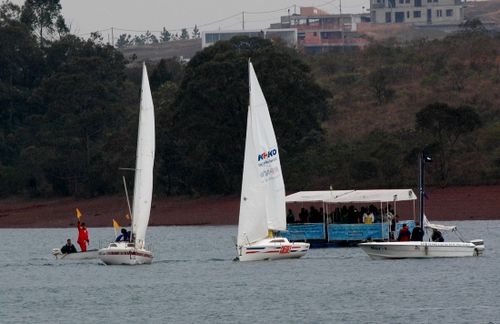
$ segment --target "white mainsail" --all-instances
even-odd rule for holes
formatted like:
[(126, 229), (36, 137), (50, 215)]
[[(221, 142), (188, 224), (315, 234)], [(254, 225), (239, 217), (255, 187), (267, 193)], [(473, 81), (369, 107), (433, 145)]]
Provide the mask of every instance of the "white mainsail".
[(137, 248), (144, 248), (146, 230), (148, 225), (150, 214), (153, 186), (153, 171), (155, 151), (155, 131), (154, 110), (147, 72), (145, 64), (143, 62), (143, 70), (139, 122), (135, 174), (133, 204), (133, 222), (132, 227)]
[(278, 151), (277, 143), (267, 104), (251, 62), (249, 62), (250, 105), (248, 111), (245, 150), (238, 232), (237, 242), (239, 246), (257, 241), (266, 237), (269, 229), (274, 230), (286, 230), (285, 190)]

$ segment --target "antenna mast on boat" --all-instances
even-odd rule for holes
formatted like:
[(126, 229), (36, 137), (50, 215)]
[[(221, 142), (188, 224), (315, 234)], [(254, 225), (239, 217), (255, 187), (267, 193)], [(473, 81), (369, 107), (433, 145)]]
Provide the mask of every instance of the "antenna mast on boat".
[[(423, 231), (424, 225), (424, 205), (425, 193), (424, 189), (425, 169), (425, 163), (428, 162), (432, 162), (432, 161), (431, 157), (427, 155), (422, 151), (419, 155), (420, 176), (419, 187), (419, 200), (420, 205), (419, 212), (419, 225), (422, 229)], [(423, 236), (422, 239), (423, 241)]]

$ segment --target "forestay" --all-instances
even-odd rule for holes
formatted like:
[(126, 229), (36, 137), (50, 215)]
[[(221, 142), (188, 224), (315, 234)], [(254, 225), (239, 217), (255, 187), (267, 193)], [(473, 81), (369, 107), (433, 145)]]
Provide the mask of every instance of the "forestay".
[(285, 190), (284, 186), (277, 143), (267, 104), (251, 63), (249, 61), (249, 74), (250, 102), (248, 110), (244, 162), (238, 232), (238, 246), (249, 244), (266, 237), (268, 230), (286, 230)]
[(153, 171), (155, 152), (155, 129), (154, 110), (152, 98), (145, 64), (143, 64), (142, 87), (139, 120), (136, 164), (134, 185), (133, 208), (133, 223), (132, 228), (135, 236), (136, 248), (144, 248), (146, 230), (148, 225), (150, 214), (153, 185)]

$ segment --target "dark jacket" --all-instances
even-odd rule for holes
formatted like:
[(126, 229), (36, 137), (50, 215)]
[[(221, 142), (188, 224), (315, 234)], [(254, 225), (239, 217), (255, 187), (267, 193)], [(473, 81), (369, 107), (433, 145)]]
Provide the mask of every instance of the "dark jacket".
[(436, 229), (433, 233), (431, 238), (433, 242), (444, 242), (444, 239), (441, 232), (437, 230)]
[(68, 246), (67, 244), (65, 245), (61, 248), (61, 252), (64, 254), (75, 253), (77, 253), (77, 251), (74, 245), (72, 243), (71, 246)]
[(413, 230), (411, 236), (411, 241), (422, 241), (423, 239), (424, 233), (422, 229), (418, 226), (416, 226)]
[(124, 241), (130, 241), (130, 236), (131, 232), (129, 231), (126, 232), (121, 234), (116, 238), (115, 242)]

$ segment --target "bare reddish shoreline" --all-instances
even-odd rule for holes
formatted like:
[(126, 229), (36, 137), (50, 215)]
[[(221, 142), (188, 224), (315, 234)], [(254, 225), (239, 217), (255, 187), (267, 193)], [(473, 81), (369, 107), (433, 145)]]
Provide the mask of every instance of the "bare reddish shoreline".
[[(60, 228), (76, 226), (75, 208), (79, 208), (83, 215), (83, 219), (89, 227), (108, 227), (112, 225), (112, 219), (116, 219), (121, 225), (128, 225), (125, 216), (129, 211), (125, 199), (121, 197), (104, 197), (82, 200), (71, 198), (65, 198), (38, 200), (30, 200), (19, 198), (11, 198), (0, 200), (0, 228)], [(239, 196), (212, 196), (199, 198), (183, 197), (173, 197), (153, 201), (150, 226), (189, 225), (226, 225), (237, 224), (239, 207)], [(426, 213), (434, 220), (500, 220), (500, 185), (496, 186), (477, 186), (441, 188), (427, 188), (429, 199), (426, 203)]]

